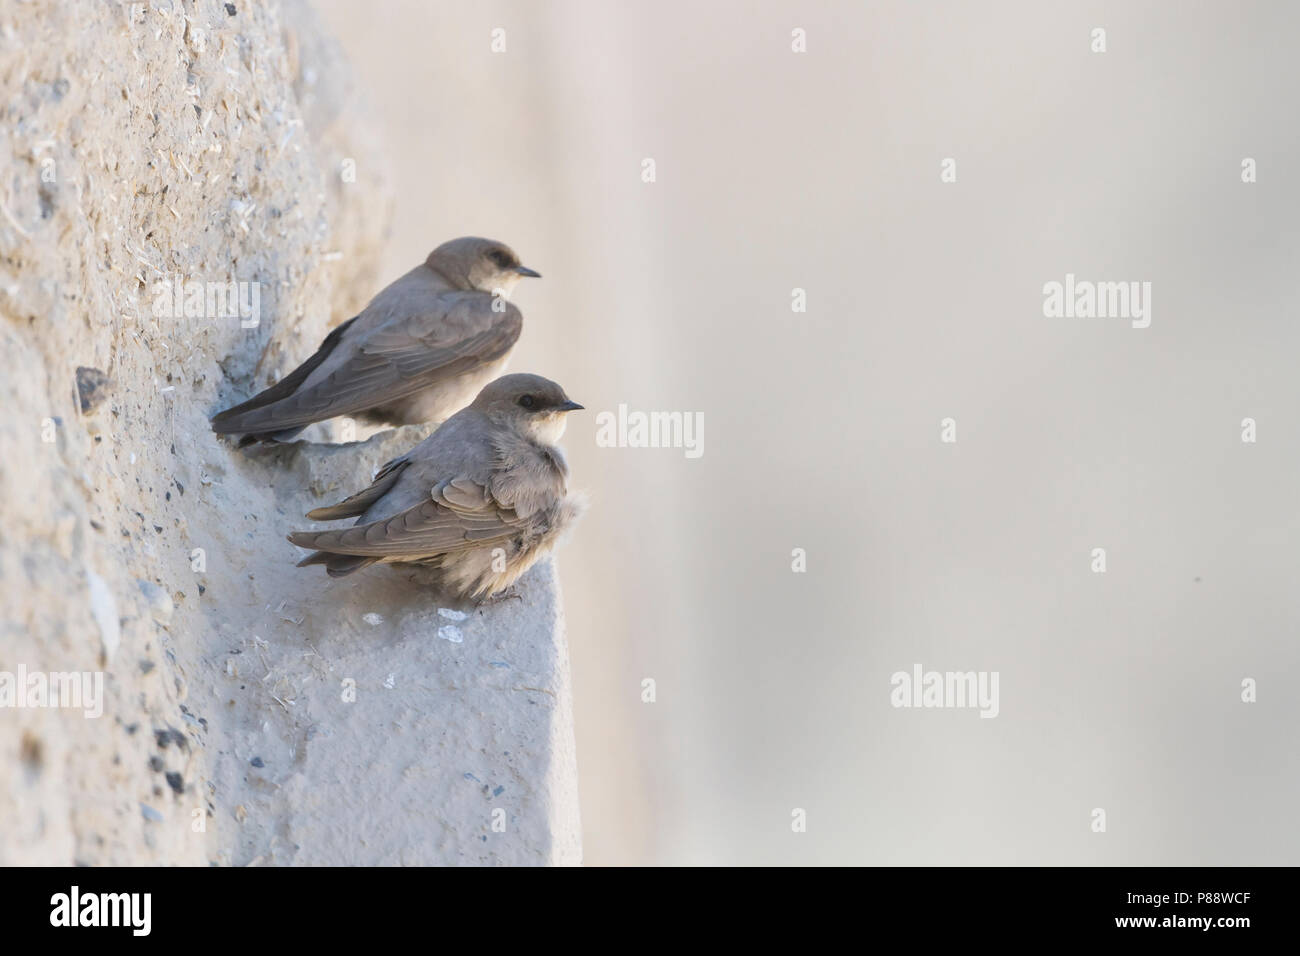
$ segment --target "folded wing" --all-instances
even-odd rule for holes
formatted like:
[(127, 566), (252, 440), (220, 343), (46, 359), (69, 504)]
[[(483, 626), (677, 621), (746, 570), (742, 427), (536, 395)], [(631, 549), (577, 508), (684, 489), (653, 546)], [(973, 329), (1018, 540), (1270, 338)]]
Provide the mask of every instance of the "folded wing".
[(430, 499), (386, 519), (337, 531), (295, 532), (288, 537), (295, 545), (333, 554), (407, 560), (495, 546), (526, 530), (529, 520), (496, 500), (485, 485), (466, 478), (457, 478), (442, 482), (432, 490)]
[[(503, 357), (514, 346), (522, 329), (522, 315), (514, 305), (476, 292), (441, 296), (438, 312), (391, 320), (367, 336), (348, 359), (319, 380), (304, 386), (307, 374), (301, 375), (293, 392), (267, 405), (260, 396), (214, 418), (213, 427), (220, 432), (275, 432), (342, 415), (355, 415), (396, 401)], [(313, 371), (324, 360), (313, 357)], [(499, 302), (501, 311), (494, 311), (493, 302)]]

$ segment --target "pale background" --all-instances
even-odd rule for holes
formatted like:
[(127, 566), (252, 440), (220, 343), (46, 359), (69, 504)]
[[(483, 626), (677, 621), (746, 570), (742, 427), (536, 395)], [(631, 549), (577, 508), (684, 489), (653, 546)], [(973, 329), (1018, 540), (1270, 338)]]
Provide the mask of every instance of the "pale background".
[[(590, 490), (594, 506), (560, 558), (572, 652), (586, 858), (589, 863), (1204, 864), (1300, 863), (1298, 483), (1296, 276), (1300, 163), (1299, 7), (1288, 3), (597, 2), (442, 2), (321, 0), (384, 129), (400, 194), (384, 276), (397, 277), (443, 239), (470, 233), (504, 239), (546, 277), (516, 291), (526, 325), (511, 367), (555, 377), (585, 406), (566, 435), (575, 484)], [(891, 709), (889, 676), (918, 662), (928, 669), (1000, 671), (1001, 715)], [(1153, 282), (1153, 324), (1042, 317), (1042, 285), (1070, 271), (1084, 279)], [(595, 447), (595, 413), (623, 402), (636, 409), (703, 411), (705, 453)], [(957, 419), (957, 445), (939, 443), (939, 421)], [(808, 573), (790, 572), (791, 548), (808, 549)], [(1107, 548), (1108, 573), (1090, 572), (1091, 548)], [(1241, 184), (1240, 161), (1257, 159), (1259, 183)], [(957, 159), (958, 183), (940, 184), (942, 158)], [(1259, 703), (1239, 701), (1244, 677), (1259, 681)], [(1090, 53), (1090, 30), (1106, 28), (1108, 53)], [(790, 312), (792, 288), (807, 289), (808, 313)], [(807, 30), (808, 53), (790, 52), (792, 28)], [(794, 807), (808, 810), (808, 833), (790, 832)], [(492, 28), (506, 28), (507, 53), (490, 53)], [(1258, 443), (1239, 440), (1245, 416), (1258, 420)], [(1108, 832), (1090, 832), (1092, 808), (1106, 808)], [(640, 702), (642, 678), (657, 680), (658, 702)], [(658, 182), (641, 182), (642, 158), (656, 159)]]

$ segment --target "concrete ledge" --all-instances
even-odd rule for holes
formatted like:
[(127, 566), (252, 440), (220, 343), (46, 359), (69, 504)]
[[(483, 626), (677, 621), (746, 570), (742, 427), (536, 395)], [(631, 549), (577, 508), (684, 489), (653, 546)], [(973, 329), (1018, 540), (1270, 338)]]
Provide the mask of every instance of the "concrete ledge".
[[(221, 546), (276, 555), (248, 578), (251, 593), (268, 608), (260, 628), (213, 663), (215, 691), (207, 710), (221, 715), (236, 746), (218, 755), (212, 772), (219, 793), (244, 811), (234, 862), (325, 864), (563, 864), (580, 862), (580, 834), (567, 648), (556, 571), (551, 559), (538, 564), (519, 582), (518, 595), (473, 610), (440, 609), (421, 586), (418, 572), (378, 567), (332, 580), (315, 568), (292, 567), (301, 552), (283, 540), (281, 521), (265, 536)], [(277, 509), (291, 526), (308, 527), (303, 512), (367, 484), (377, 466), (412, 446), (427, 430), (410, 428), (380, 433), (366, 442), (343, 446), (299, 444), (242, 461), (250, 485), (266, 479), (282, 490)]]

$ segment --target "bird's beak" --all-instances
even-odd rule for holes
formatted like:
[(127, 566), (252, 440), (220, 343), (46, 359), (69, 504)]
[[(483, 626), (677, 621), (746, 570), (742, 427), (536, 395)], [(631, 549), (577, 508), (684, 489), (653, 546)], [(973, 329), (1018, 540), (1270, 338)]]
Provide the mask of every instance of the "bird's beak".
[(540, 278), (541, 274), (531, 269), (521, 265), (516, 267), (514, 271), (521, 276), (528, 277), (535, 277)]
[(577, 410), (583, 410), (585, 407), (571, 400), (567, 400), (558, 406), (556, 410), (566, 412)]

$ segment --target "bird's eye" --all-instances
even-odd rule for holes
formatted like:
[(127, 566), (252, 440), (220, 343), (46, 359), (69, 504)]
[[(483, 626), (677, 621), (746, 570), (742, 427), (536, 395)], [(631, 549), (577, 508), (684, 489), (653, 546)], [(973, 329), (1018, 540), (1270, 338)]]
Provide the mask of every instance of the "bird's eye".
[(526, 394), (519, 398), (518, 403), (520, 406), (526, 409), (533, 409), (536, 403), (535, 398), (531, 395)]
[(503, 250), (494, 250), (489, 256), (495, 264), (502, 268), (507, 268), (510, 264), (509, 257)]

